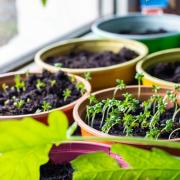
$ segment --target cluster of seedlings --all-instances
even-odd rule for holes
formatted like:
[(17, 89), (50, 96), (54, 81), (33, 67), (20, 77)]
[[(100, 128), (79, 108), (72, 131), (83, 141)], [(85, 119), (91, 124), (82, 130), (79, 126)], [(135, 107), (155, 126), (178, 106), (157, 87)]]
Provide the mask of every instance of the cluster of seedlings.
[[(153, 95), (146, 100), (141, 102), (141, 82), (144, 75), (138, 72), (135, 77), (138, 82), (138, 95), (137, 99), (133, 94), (127, 92), (123, 94), (121, 98), (116, 99), (116, 94), (118, 90), (126, 89), (126, 86), (122, 80), (117, 80), (117, 86), (114, 91), (114, 97), (98, 101), (94, 95), (89, 96), (89, 104), (86, 111), (86, 123), (92, 127), (105, 133), (113, 135), (138, 136), (142, 136), (148, 138), (154, 138), (156, 139), (161, 138), (168, 139), (180, 137), (180, 107), (177, 100), (177, 94), (180, 90), (180, 86), (177, 85), (172, 91), (168, 90), (163, 98), (158, 92), (161, 88), (157, 86), (152, 86)], [(171, 103), (174, 106), (170, 107), (167, 105)]]
[(83, 83), (76, 81), (75, 77), (71, 77), (62, 72), (54, 74), (44, 70), (42, 74), (32, 74), (26, 73), (26, 77), (21, 77), (20, 75), (16, 75), (14, 81), (14, 85), (2, 84), (2, 88), (0, 92), (0, 115), (18, 115), (36, 113), (48, 111), (52, 109), (60, 107), (68, 104), (79, 98), (85, 92), (85, 88)]
[(75, 50), (66, 55), (57, 56), (49, 57), (46, 60), (46, 62), (57, 67), (72, 68), (92, 68), (105, 67), (114, 65), (126, 62), (135, 58), (139, 55), (134, 51), (124, 47), (119, 52), (115, 53), (111, 51), (93, 52), (85, 50), (77, 51)]

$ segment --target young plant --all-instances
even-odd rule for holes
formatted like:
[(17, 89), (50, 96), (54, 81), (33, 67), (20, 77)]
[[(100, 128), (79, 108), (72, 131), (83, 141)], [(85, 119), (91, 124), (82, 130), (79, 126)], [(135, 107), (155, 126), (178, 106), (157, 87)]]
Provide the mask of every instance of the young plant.
[(5, 83), (3, 83), (2, 86), (3, 91), (6, 93), (8, 88), (8, 85)]
[(40, 90), (46, 87), (45, 81), (44, 83), (42, 80), (38, 79), (36, 83), (36, 87), (39, 91)]
[(42, 106), (42, 108), (43, 112), (47, 111), (51, 109), (52, 109), (52, 105), (46, 101), (43, 101)]
[(69, 98), (71, 95), (71, 90), (68, 88), (66, 88), (63, 92), (64, 101), (68, 100), (66, 99)]
[(58, 68), (62, 68), (63, 66), (63, 64), (61, 63), (55, 63), (54, 66)]
[(25, 90), (25, 82), (20, 80), (22, 79), (21, 78), (19, 74), (18, 73), (15, 77), (15, 86), (18, 92), (19, 91), (21, 90), (19, 89), (23, 89), (24, 92)]
[(82, 82), (78, 82), (76, 85), (76, 88), (82, 93), (80, 94), (84, 94), (86, 90), (85, 87), (85, 86)]
[(113, 97), (115, 97), (118, 90), (121, 90), (126, 88), (126, 85), (123, 80), (121, 80), (117, 79), (116, 81), (116, 85), (117, 84), (113, 94)]
[(25, 103), (25, 101), (24, 100), (21, 100), (14, 102), (14, 106), (18, 109), (21, 109)]
[(88, 97), (90, 105), (98, 103), (98, 100), (97, 100), (95, 95), (91, 95)]
[(85, 72), (84, 74), (84, 78), (88, 81), (90, 81), (92, 79), (91, 74), (90, 72)]
[(136, 73), (135, 78), (138, 82), (138, 100), (140, 98), (141, 90), (141, 86), (142, 80), (144, 76), (142, 73)]
[(50, 84), (51, 87), (55, 86), (57, 82), (56, 80), (49, 80)]

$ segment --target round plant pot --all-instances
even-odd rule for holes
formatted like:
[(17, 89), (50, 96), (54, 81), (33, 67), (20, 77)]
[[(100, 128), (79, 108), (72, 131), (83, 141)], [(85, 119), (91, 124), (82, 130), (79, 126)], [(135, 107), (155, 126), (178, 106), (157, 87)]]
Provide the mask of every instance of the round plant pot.
[(144, 74), (143, 83), (145, 85), (152, 85), (167, 86), (173, 88), (174, 88), (175, 85), (178, 85), (178, 83), (175, 83), (163, 80), (153, 76), (148, 73), (147, 70), (152, 67), (159, 63), (176, 62), (180, 62), (180, 48), (174, 48), (176, 49), (164, 50), (159, 52), (153, 53), (147, 57), (145, 58), (137, 64), (136, 69), (137, 72), (142, 73)]
[[(52, 72), (57, 72), (59, 69), (65, 72), (78, 75), (83, 77), (85, 72), (90, 72), (91, 74), (92, 79), (90, 81), (93, 91), (101, 89), (115, 86), (115, 80), (118, 79), (123, 79), (127, 84), (131, 82), (134, 78), (135, 70), (135, 66), (137, 62), (147, 55), (148, 51), (147, 47), (141, 43), (135, 41), (125, 40), (87, 40), (75, 39), (77, 40), (72, 40), (52, 45), (40, 51), (36, 54), (35, 59), (36, 63), (42, 68)], [(48, 58), (47, 57), (67, 54), (72, 51), (76, 48), (77, 51), (81, 50), (85, 50), (93, 52), (112, 51), (116, 53), (117, 52), (124, 47), (128, 48), (138, 53), (139, 55), (138, 57), (127, 62), (119, 64), (106, 67), (93, 68), (83, 69), (61, 68), (58, 68), (48, 64), (44, 61)]]
[[(176, 15), (162, 14), (164, 15), (151, 15), (133, 14), (129, 14), (131, 15), (121, 16), (116, 16), (106, 17), (99, 20), (92, 26), (92, 31), (97, 35), (101, 37), (117, 39), (122, 39), (122, 38), (138, 40), (138, 41), (142, 42), (148, 46), (149, 50), (150, 53), (155, 52), (161, 50), (178, 47), (180, 47), (180, 17)], [(139, 32), (150, 29), (158, 29), (162, 28), (170, 32), (160, 34), (138, 35), (120, 34), (121, 31), (133, 30)]]
[(108, 154), (119, 162), (120, 165), (125, 168), (126, 167), (128, 166), (126, 162), (119, 156), (118, 155), (111, 152), (111, 146), (106, 144), (91, 142), (72, 142), (70, 143), (62, 144), (59, 146), (53, 146), (52, 150), (50, 152), (50, 160), (56, 164), (61, 164), (67, 162), (68, 162), (74, 159), (78, 156), (83, 154), (94, 153), (92, 152), (102, 151)]
[[(0, 116), (0, 120), (4, 120), (21, 119), (27, 117), (31, 117), (43, 123), (47, 124), (47, 118), (49, 113), (55, 110), (59, 110), (63, 111), (66, 115), (70, 123), (74, 120), (73, 119), (72, 112), (74, 107), (76, 103), (82, 99), (83, 99), (89, 95), (91, 91), (91, 87), (89, 83), (89, 82), (82, 78), (78, 76), (75, 76), (77, 82), (80, 82), (84, 84), (86, 91), (86, 93), (81, 97), (75, 101), (69, 104), (52, 110), (44, 112), (36, 113), (32, 114), (20, 115)], [(17, 74), (19, 74), (23, 80), (26, 80), (26, 74), (24, 73), (8, 73), (6, 74), (0, 75), (0, 87), (2, 87), (2, 84), (5, 83), (8, 85), (14, 85), (14, 79)], [(73, 76), (69, 74), (68, 74), (68, 76)], [(34, 74), (38, 74), (40, 73), (36, 73)]]
[[(85, 118), (86, 111), (86, 107), (89, 103), (89, 101), (88, 97), (87, 97), (78, 102), (74, 108), (73, 113), (74, 120), (77, 122), (81, 129), (82, 136), (87, 136), (106, 137), (115, 137), (115, 136), (104, 133), (93, 128), (88, 125), (84, 122)], [(114, 97), (113, 96), (113, 93), (115, 89), (116, 88), (111, 88), (99, 91), (98, 91), (92, 94), (96, 96), (97, 100), (101, 100)], [(138, 95), (138, 86), (127, 86), (126, 89), (120, 90), (117, 93), (115, 98), (121, 98), (123, 93), (129, 93), (133, 94), (137, 99)], [(149, 98), (152, 94), (152, 87), (148, 86), (142, 86), (141, 89), (141, 95), (140, 99), (143, 100), (145, 100)], [(140, 147), (146, 148), (150, 148), (153, 146), (143, 145), (139, 144), (135, 142), (130, 142), (127, 144), (131, 144)], [(158, 92), (159, 95), (164, 96), (168, 88), (161, 88)], [(164, 149), (172, 153), (179, 153), (175, 150), (170, 150), (166, 148)], [(178, 103), (180, 103), (180, 93), (177, 94)], [(180, 141), (180, 138), (176, 138), (169, 141)], [(111, 142), (110, 142), (104, 142), (102, 143), (111, 144)], [(173, 104), (169, 104), (170, 108), (172, 105)]]

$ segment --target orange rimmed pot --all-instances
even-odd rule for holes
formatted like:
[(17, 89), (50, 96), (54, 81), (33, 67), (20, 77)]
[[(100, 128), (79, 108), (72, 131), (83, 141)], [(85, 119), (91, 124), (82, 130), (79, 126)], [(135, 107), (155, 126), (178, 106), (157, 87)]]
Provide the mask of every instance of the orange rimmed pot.
[[(88, 97), (85, 98), (78, 102), (74, 108), (73, 113), (74, 120), (77, 122), (81, 129), (82, 136), (87, 137), (87, 136), (106, 137), (114, 137), (116, 136), (109, 135), (95, 129), (91, 127), (84, 122), (85, 119), (86, 107), (89, 103)], [(92, 94), (96, 96), (97, 100), (101, 100), (114, 97), (113, 96), (113, 93), (115, 89), (116, 88), (111, 88), (99, 91), (98, 91)], [(117, 92), (116, 97), (117, 98), (121, 98), (123, 93), (127, 93), (126, 92), (133, 94), (136, 98), (138, 95), (138, 86), (127, 86), (126, 89), (120, 90)], [(141, 89), (141, 95), (140, 99), (143, 100), (145, 100), (151, 96), (153, 92), (152, 91), (152, 87), (150, 86), (142, 86)], [(128, 144), (134, 145), (139, 147), (148, 148), (148, 149), (152, 147), (151, 146), (139, 144), (134, 142), (129, 142)], [(161, 88), (158, 92), (159, 95), (164, 96), (167, 90), (170, 90), (170, 88), (163, 87), (165, 88)], [(177, 94), (178, 103), (180, 103), (180, 93)], [(180, 138), (175, 139), (169, 140), (172, 141), (179, 141), (180, 143)], [(104, 142), (102, 143), (110, 144), (113, 142)], [(172, 106), (172, 104), (169, 104), (169, 106)]]
[[(4, 120), (21, 119), (27, 117), (31, 117), (43, 123), (47, 124), (47, 120), (48, 116), (49, 113), (56, 110), (60, 110), (64, 112), (66, 115), (69, 121), (69, 123), (72, 123), (73, 119), (72, 112), (75, 105), (77, 103), (88, 96), (89, 95), (91, 91), (91, 87), (89, 83), (89, 82), (82, 78), (78, 76), (74, 76), (76, 78), (77, 82), (80, 82), (84, 84), (86, 90), (85, 94), (75, 101), (67, 105), (57, 108), (53, 109), (49, 111), (37, 113), (32, 114), (20, 115), (0, 116), (0, 120)], [(21, 76), (22, 80), (26, 80), (26, 74), (24, 73), (8, 73), (0, 76), (0, 87), (2, 87), (2, 84), (5, 83), (8, 85), (14, 85), (14, 80), (15, 76), (19, 74)], [(33, 74), (41, 74), (39, 73), (33, 72), (35, 73), (30, 73)], [(72, 76), (71, 74), (68, 74), (68, 76)]]

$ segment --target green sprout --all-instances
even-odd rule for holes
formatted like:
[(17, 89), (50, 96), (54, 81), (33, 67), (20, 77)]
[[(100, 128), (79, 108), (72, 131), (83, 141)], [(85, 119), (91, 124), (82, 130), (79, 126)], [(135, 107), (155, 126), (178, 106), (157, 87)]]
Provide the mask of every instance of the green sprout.
[(141, 86), (142, 80), (144, 76), (142, 73), (136, 73), (135, 78), (138, 82), (138, 98), (140, 98), (141, 90)]
[(80, 82), (76, 84), (76, 88), (82, 93), (80, 94), (84, 94), (85, 92), (85, 85), (81, 82)]
[(43, 101), (42, 106), (43, 113), (44, 112), (50, 110), (52, 107), (52, 105), (46, 101)]
[(71, 90), (68, 88), (66, 88), (63, 92), (64, 101), (66, 101), (68, 97), (72, 96), (71, 95)]
[(18, 73), (15, 77), (15, 86), (18, 91), (21, 89), (23, 89), (24, 92), (25, 90), (25, 82), (20, 80), (22, 79), (21, 78), (19, 74)]
[(41, 89), (46, 87), (46, 85), (43, 81), (42, 82), (39, 78), (36, 83), (36, 87), (38, 90), (42, 90)]
[(88, 98), (90, 102), (90, 104), (91, 106), (94, 102), (94, 104), (97, 103), (98, 103), (98, 101), (95, 96), (96, 95), (90, 95)]
[(55, 80), (49, 80), (51, 88), (52, 87), (58, 82)]
[(155, 85), (153, 85), (152, 88), (153, 92), (157, 93), (161, 88), (159, 86)]
[(116, 81), (116, 85), (117, 84), (113, 94), (113, 97), (115, 97), (118, 90), (121, 90), (126, 88), (126, 85), (123, 80), (121, 80), (117, 79)]
[(90, 81), (92, 79), (91, 74), (90, 72), (85, 72), (84, 74), (84, 78), (88, 81)]
[(62, 68), (63, 66), (63, 64), (61, 63), (55, 63), (54, 66), (58, 68)]
[(3, 83), (2, 86), (3, 91), (6, 92), (8, 87), (6, 83)]
[(70, 80), (73, 84), (76, 80), (76, 77), (73, 75), (70, 76)]
[(18, 109), (21, 109), (25, 103), (25, 101), (24, 100), (21, 100), (14, 102), (14, 106)]

